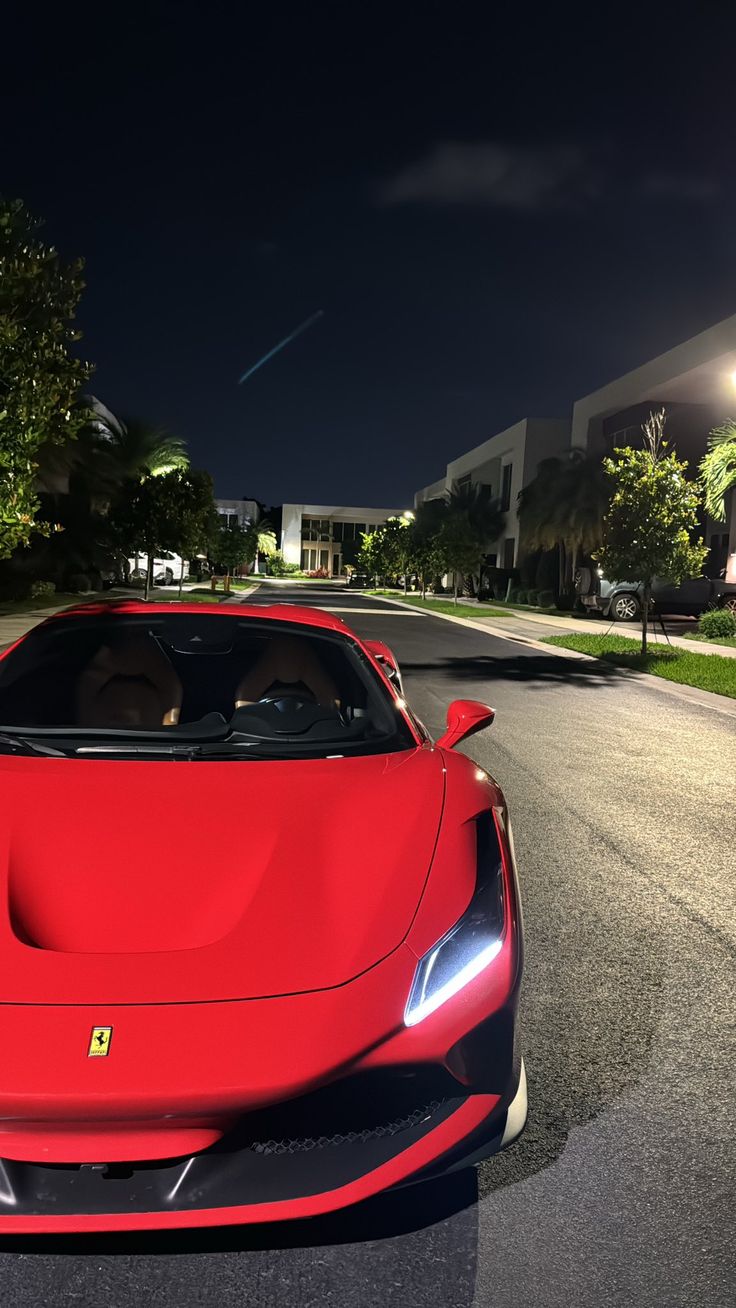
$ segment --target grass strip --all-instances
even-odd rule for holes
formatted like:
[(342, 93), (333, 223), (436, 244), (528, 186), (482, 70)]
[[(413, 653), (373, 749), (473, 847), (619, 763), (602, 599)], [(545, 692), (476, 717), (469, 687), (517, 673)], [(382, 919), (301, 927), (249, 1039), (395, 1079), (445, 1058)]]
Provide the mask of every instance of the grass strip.
[(452, 600), (444, 600), (432, 598), (423, 599), (410, 593), (375, 590), (362, 592), (364, 594), (377, 596), (392, 600), (398, 600), (428, 612), (436, 612), (459, 617), (473, 618), (494, 617), (515, 617), (513, 613), (478, 604), (471, 605), (460, 602), (454, 604)]
[(574, 634), (544, 637), (543, 643), (566, 648), (598, 658), (604, 662), (623, 669), (644, 672), (678, 684), (687, 685), (736, 699), (736, 660), (725, 656), (686, 651), (676, 647), (650, 648), (644, 657), (633, 645), (629, 638), (611, 635)]

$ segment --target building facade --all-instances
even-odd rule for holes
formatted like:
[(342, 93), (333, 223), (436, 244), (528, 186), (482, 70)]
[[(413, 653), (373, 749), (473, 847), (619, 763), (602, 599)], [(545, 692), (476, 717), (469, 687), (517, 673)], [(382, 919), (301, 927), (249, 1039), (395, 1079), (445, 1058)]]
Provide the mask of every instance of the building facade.
[(225, 525), (245, 527), (260, 519), (260, 508), (258, 502), (250, 499), (228, 499), (216, 498), (215, 503), (218, 514), (223, 518)]
[(533, 478), (540, 459), (562, 453), (570, 447), (570, 423), (566, 420), (530, 419), (526, 418), (448, 463), (444, 477), (417, 492), (415, 496), (415, 506), (467, 485), (489, 485), (494, 497), (500, 500), (506, 513), (505, 535), (497, 542), (489, 542), (489, 553), (499, 566), (512, 568), (518, 560), (519, 524), (516, 505), (520, 490)]
[[(713, 428), (736, 418), (736, 314), (580, 399), (573, 406), (571, 444), (602, 456), (621, 446), (642, 444), (641, 426), (651, 412), (665, 408), (667, 438), (680, 457), (688, 461), (692, 473), (707, 450), (707, 437)], [(728, 581), (736, 581), (736, 489), (726, 496), (726, 522), (705, 519), (705, 539), (710, 551), (704, 569), (715, 578), (725, 569)]]
[(383, 524), (389, 517), (400, 516), (402, 509), (333, 506), (308, 504), (283, 504), (282, 516), (281, 550), (285, 560), (307, 572), (324, 570), (330, 577), (344, 575), (346, 567), (355, 564), (363, 533)]
[[(524, 419), (447, 464), (445, 475), (416, 493), (415, 505), (467, 484), (487, 484), (508, 509), (505, 536), (497, 545), (497, 564), (508, 567), (518, 562), (519, 522), (516, 507), (519, 491), (533, 479), (541, 459), (563, 455), (573, 447), (602, 457), (617, 447), (642, 444), (642, 425), (653, 410), (666, 409), (666, 437), (681, 458), (687, 460), (693, 473), (706, 451), (709, 431), (736, 416), (736, 314), (575, 402), (570, 420)], [(736, 489), (726, 496), (726, 522), (705, 521), (705, 538), (711, 552), (704, 568), (715, 578), (725, 569), (727, 580), (736, 580)]]

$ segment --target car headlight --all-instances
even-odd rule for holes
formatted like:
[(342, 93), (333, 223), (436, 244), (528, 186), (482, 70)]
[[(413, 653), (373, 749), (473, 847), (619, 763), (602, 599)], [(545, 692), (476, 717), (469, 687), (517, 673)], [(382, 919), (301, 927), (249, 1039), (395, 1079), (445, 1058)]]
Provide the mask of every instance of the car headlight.
[(477, 848), (477, 879), (473, 898), (461, 918), (419, 961), (404, 1015), (405, 1025), (416, 1025), (455, 995), (489, 965), (501, 949), (504, 923), (504, 894), (503, 863), (500, 842), (492, 810), (476, 818)]

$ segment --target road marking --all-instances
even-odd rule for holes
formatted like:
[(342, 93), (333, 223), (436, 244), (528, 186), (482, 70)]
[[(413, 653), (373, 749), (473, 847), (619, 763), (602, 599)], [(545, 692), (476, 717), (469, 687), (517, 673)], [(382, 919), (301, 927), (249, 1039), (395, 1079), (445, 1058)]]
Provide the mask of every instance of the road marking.
[(414, 611), (393, 610), (381, 608), (371, 608), (335, 607), (330, 605), (318, 606), (323, 607), (327, 611), (333, 613), (352, 613), (362, 615), (379, 615), (383, 617), (391, 616), (400, 617), (410, 617), (421, 616), (420, 612)]

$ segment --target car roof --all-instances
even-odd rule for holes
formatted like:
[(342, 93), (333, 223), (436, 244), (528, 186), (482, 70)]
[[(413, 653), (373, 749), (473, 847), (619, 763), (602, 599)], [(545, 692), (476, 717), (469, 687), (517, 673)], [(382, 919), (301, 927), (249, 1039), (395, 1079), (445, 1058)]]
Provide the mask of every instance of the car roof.
[(59, 611), (48, 618), (46, 622), (53, 622), (71, 617), (108, 616), (122, 616), (153, 614), (168, 614), (176, 612), (213, 616), (224, 615), (270, 621), (291, 622), (352, 635), (356, 640), (355, 634), (342, 619), (322, 609), (283, 603), (264, 605), (251, 605), (239, 602), (225, 602), (213, 605), (172, 601), (168, 602), (148, 602), (124, 599), (117, 600), (81, 603)]

